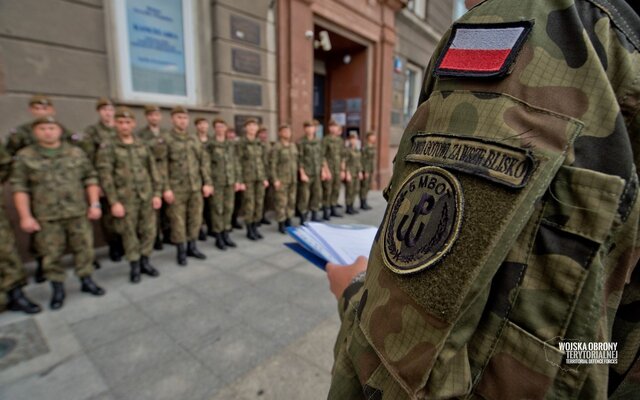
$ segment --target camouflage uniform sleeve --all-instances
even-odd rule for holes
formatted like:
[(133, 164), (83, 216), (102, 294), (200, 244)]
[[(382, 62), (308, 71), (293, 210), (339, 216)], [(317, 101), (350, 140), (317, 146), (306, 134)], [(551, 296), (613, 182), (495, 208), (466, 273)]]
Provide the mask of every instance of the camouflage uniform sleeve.
[(267, 162), (268, 167), (267, 172), (268, 170), (268, 178), (273, 182), (280, 179), (278, 172), (277, 165), (278, 165), (279, 149), (280, 148), (277, 143), (271, 150), (268, 163)]
[(238, 146), (232, 144), (233, 152), (233, 158), (235, 171), (236, 183), (240, 183), (244, 181), (243, 176), (242, 165), (240, 161)]
[(157, 167), (155, 160), (151, 151), (147, 146), (146, 149), (148, 156), (148, 168), (151, 179), (152, 180), (153, 194), (154, 197), (161, 197), (162, 193), (163, 185), (163, 181), (160, 173)]
[(99, 149), (96, 157), (96, 167), (99, 177), (101, 187), (110, 205), (114, 204), (122, 201), (117, 197), (117, 192), (113, 178), (114, 168), (113, 162), (114, 160), (113, 146), (104, 146)]
[(95, 141), (96, 132), (94, 126), (88, 126), (84, 131), (84, 133), (80, 139), (77, 144), (85, 153), (90, 161), (94, 162), (95, 160), (97, 149)]
[(13, 162), (9, 179), (13, 192), (19, 192), (30, 193), (29, 179), (27, 167), (19, 153), (15, 158)]
[(6, 149), (4, 145), (0, 143), (0, 184), (4, 183), (7, 179), (10, 173), (12, 159)]
[(83, 183), (85, 187), (95, 185), (100, 185), (99, 181), (98, 174), (92, 163), (86, 155), (87, 154), (79, 154), (82, 160), (83, 170)]
[(203, 183), (203, 185), (207, 185), (212, 186), (213, 184), (211, 174), (211, 163), (210, 158), (208, 153), (205, 149), (205, 145), (200, 145), (199, 155), (200, 169), (201, 176)]
[(21, 143), (20, 142), (20, 138), (18, 132), (15, 130), (13, 130), (9, 133), (6, 145), (6, 149), (11, 156), (15, 156), (19, 150), (23, 147)]

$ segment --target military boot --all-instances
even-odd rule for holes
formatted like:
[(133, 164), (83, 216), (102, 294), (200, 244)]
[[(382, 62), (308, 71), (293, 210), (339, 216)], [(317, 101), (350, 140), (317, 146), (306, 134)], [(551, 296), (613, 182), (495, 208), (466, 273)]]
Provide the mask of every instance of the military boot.
[(224, 231), (222, 234), (224, 242), (229, 247), (237, 247), (236, 243), (232, 241), (232, 240), (229, 235), (230, 233), (230, 231)]
[(258, 224), (254, 223), (253, 225), (253, 229), (255, 237), (258, 239), (263, 239), (263, 237), (259, 231), (258, 230)]
[(206, 241), (207, 239), (207, 233), (205, 228), (203, 227), (201, 227), (199, 232), (198, 239), (200, 241)]
[(285, 227), (290, 227), (292, 226), (292, 222), (290, 218), (286, 218), (286, 220), (284, 222)]
[(197, 249), (195, 241), (189, 241), (187, 244), (187, 256), (203, 260), (207, 258), (206, 256)]
[(372, 207), (368, 205), (368, 203), (366, 199), (361, 199), (361, 209), (366, 211), (367, 210), (371, 210), (372, 208)]
[(101, 269), (101, 266), (100, 262), (96, 259), (94, 259), (93, 262), (93, 266), (95, 270), (97, 270)]
[(222, 233), (215, 233), (215, 246), (219, 249), (224, 251), (225, 249), (226, 251), (226, 244), (224, 240), (223, 235)]
[(348, 204), (346, 207), (346, 214), (351, 215), (355, 215), (359, 213), (353, 206), (352, 204)]
[(250, 240), (254, 241), (258, 239), (255, 234), (254, 229), (253, 223), (248, 223), (246, 224), (247, 230), (247, 238)]
[(330, 208), (328, 207), (324, 207), (323, 210), (323, 220), (328, 221), (330, 220)]
[(140, 267), (141, 273), (145, 274), (152, 277), (156, 277), (160, 275), (159, 271), (150, 264), (148, 256), (141, 256), (140, 263)]
[(162, 240), (161, 235), (158, 234), (155, 239), (153, 247), (156, 250), (162, 250), (164, 246)]
[(285, 225), (285, 223), (283, 222), (279, 222), (278, 225), (278, 231), (282, 234), (286, 234)]
[(271, 221), (266, 218), (267, 217), (263, 215), (262, 219), (259, 222), (260, 225), (271, 225)]
[(34, 281), (37, 283), (41, 283), (46, 281), (45, 275), (43, 269), (42, 260), (43, 262), (43, 257), (37, 257), (36, 260), (37, 263), (36, 268), (34, 274)]
[(321, 220), (318, 216), (318, 212), (316, 211), (311, 211), (311, 221), (314, 222), (321, 222)]
[(185, 243), (181, 243), (177, 245), (177, 262), (179, 266), (186, 266), (187, 264), (187, 256), (186, 247)]
[(133, 283), (139, 283), (141, 279), (141, 270), (140, 261), (131, 261), (130, 264), (130, 282)]
[(335, 217), (342, 218), (343, 216), (337, 210), (337, 206), (332, 206), (330, 207), (331, 213), (331, 217)]
[(81, 292), (89, 293), (95, 296), (101, 296), (106, 293), (104, 289), (99, 286), (92, 280), (91, 276), (87, 276), (80, 278), (81, 284)]
[(238, 222), (237, 218), (233, 218), (235, 219), (232, 219), (232, 228), (235, 229), (242, 229), (242, 225)]
[(306, 221), (308, 217), (308, 213), (304, 212), (306, 213), (300, 213), (300, 224), (302, 227)]
[(112, 262), (120, 262), (122, 259), (122, 255), (124, 255), (120, 252), (118, 244), (116, 240), (113, 240), (108, 243), (109, 251), (109, 257)]
[(37, 304), (33, 303), (30, 299), (27, 298), (23, 291), (21, 287), (17, 287), (7, 292), (7, 309), (14, 311), (20, 311), (24, 312), (28, 314), (35, 314), (41, 312), (41, 307)]
[(50, 303), (50, 309), (55, 310), (60, 309), (64, 303), (65, 295), (64, 286), (62, 282), (51, 282), (52, 289), (53, 291)]

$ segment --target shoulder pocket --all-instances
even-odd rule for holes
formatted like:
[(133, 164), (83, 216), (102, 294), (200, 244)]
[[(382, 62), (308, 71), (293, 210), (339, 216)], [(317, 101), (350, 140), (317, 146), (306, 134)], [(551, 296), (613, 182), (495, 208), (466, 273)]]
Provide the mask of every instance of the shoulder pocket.
[[(435, 92), (419, 108), (406, 130), (396, 160), (394, 175), (389, 191), (389, 202), (378, 238), (372, 250), (365, 287), (369, 291), (368, 301), (362, 304), (360, 327), (390, 373), (397, 378), (408, 393), (416, 397), (427, 388), (430, 397), (465, 395), (471, 388), (470, 374), (454, 380), (447, 370), (450, 363), (466, 364), (466, 346), (481, 318), (484, 299), (493, 277), (533, 212), (535, 202), (541, 198), (562, 164), (583, 125), (577, 120), (532, 106), (508, 95), (465, 91)], [(437, 177), (452, 176), (448, 184)]]

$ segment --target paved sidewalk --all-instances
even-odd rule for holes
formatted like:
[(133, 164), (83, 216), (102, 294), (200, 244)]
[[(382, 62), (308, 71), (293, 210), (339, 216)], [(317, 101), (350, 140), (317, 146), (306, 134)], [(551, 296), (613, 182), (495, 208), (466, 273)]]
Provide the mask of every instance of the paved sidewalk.
[[(155, 279), (143, 277), (142, 283), (135, 285), (128, 283), (128, 265), (124, 262), (117, 264), (102, 260), (103, 268), (95, 273), (96, 281), (107, 289), (107, 294), (99, 299), (80, 293), (78, 281), (69, 274), (66, 284), (67, 298), (63, 310), (53, 312), (48, 309), (50, 286), (30, 284), (26, 290), (30, 297), (44, 306), (45, 310), (34, 317), (8, 312), (0, 314), (0, 399), (23, 400), (53, 400), (168, 399), (175, 400), (326, 399), (330, 378), (333, 344), (339, 325), (335, 300), (329, 291), (325, 274), (282, 245), (291, 239), (278, 233), (275, 225), (260, 228), (266, 239), (252, 245), (240, 230), (231, 235), (239, 245), (238, 249), (221, 252), (214, 248), (212, 239), (198, 245), (209, 258), (202, 263), (189, 258), (189, 267), (181, 268), (175, 264), (175, 250), (171, 245), (151, 256), (162, 275)], [(370, 195), (374, 210), (331, 222), (354, 222), (379, 225), (384, 211), (384, 201), (379, 191)]]

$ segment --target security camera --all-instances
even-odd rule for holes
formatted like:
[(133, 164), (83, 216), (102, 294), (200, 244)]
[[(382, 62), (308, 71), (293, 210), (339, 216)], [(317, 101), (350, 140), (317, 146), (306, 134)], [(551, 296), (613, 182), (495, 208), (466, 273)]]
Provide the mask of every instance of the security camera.
[(332, 47), (329, 35), (330, 34), (326, 31), (324, 30), (319, 32), (319, 34), (320, 40), (318, 40), (314, 41), (314, 48), (319, 49), (317, 48), (322, 48), (323, 50), (329, 52), (332, 48)]
[(309, 30), (305, 31), (305, 38), (308, 39), (312, 39), (314, 36), (314, 32), (312, 30)]

